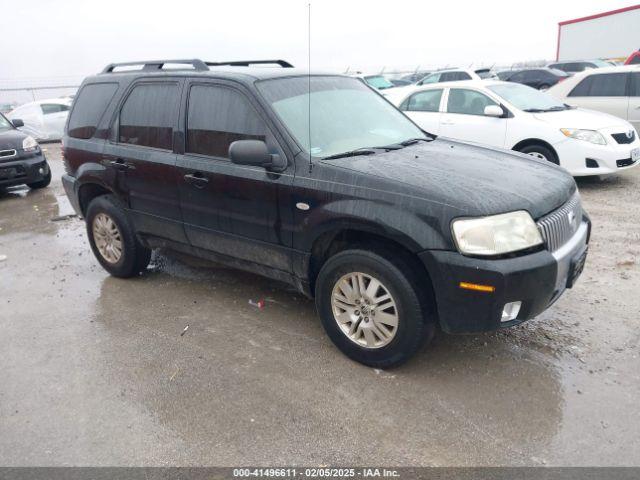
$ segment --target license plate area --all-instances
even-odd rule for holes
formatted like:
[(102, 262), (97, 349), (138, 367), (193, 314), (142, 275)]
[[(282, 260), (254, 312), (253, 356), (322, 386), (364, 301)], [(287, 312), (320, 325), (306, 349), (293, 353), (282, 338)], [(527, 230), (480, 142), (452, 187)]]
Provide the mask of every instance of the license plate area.
[(640, 160), (640, 148), (636, 148), (632, 150), (631, 149), (631, 154), (630, 154), (632, 162), (634, 162), (634, 163)]
[(588, 249), (587, 245), (585, 248), (572, 259), (570, 265), (569, 274), (567, 280), (566, 288), (570, 288), (574, 285), (581, 274), (584, 268), (586, 260)]

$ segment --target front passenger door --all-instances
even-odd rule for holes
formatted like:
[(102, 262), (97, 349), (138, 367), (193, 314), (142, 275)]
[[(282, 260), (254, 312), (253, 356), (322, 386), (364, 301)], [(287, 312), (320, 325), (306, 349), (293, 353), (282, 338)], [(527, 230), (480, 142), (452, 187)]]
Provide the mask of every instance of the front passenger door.
[(465, 141), (469, 141), (504, 148), (507, 124), (507, 119), (492, 117), (484, 115), (485, 106), (499, 104), (483, 93), (475, 90), (462, 88), (450, 88), (448, 95), (446, 112), (442, 114), (440, 125), (440, 135)]
[(290, 256), (291, 238), (281, 231), (282, 218), (288, 215), (279, 204), (279, 193), (293, 182), (292, 164), (285, 172), (277, 173), (261, 167), (233, 164), (228, 157), (229, 145), (236, 140), (253, 139), (266, 141), (270, 153), (285, 156), (284, 152), (268, 124), (260, 106), (235, 86), (225, 83), (193, 82), (188, 89), (187, 109), (184, 128), (186, 132), (185, 153), (178, 157), (179, 175), (179, 189), (186, 234), (191, 244), (195, 247), (283, 271), (290, 271)]

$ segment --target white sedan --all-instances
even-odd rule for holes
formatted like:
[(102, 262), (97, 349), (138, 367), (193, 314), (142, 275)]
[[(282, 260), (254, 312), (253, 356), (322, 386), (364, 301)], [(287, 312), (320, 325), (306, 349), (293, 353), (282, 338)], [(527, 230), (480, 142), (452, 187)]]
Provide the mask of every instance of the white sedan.
[(69, 112), (72, 100), (69, 98), (59, 98), (55, 99), (43, 100), (23, 104), (10, 112), (5, 116), (11, 120), (22, 120), (25, 125), (18, 129), (23, 131), (40, 141), (52, 141), (59, 140), (63, 137), (64, 128)]
[(386, 97), (425, 130), (436, 135), (518, 151), (558, 164), (575, 176), (598, 175), (613, 173), (637, 166), (640, 162), (640, 141), (632, 125), (626, 121), (608, 114), (571, 107), (558, 101), (548, 94), (520, 84), (489, 80), (454, 82), (412, 88)]

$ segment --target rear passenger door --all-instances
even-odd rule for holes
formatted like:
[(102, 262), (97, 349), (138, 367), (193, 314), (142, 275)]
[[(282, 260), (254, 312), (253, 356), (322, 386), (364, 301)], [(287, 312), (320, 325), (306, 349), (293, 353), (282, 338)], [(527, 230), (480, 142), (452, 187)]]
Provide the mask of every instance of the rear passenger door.
[(625, 72), (615, 73), (599, 74), (595, 73), (584, 78), (573, 89), (568, 96), (567, 103), (577, 105), (584, 108), (595, 110), (611, 114), (627, 120), (629, 105), (629, 99), (627, 91), (627, 83), (629, 78), (629, 74)]
[(178, 157), (180, 195), (185, 228), (190, 243), (195, 247), (283, 271), (291, 271), (290, 256), (291, 238), (282, 236), (281, 227), (281, 208), (279, 204), (279, 192), (291, 185), (293, 177), (292, 164), (282, 173), (275, 173), (261, 167), (233, 164), (228, 157), (229, 145), (236, 140), (251, 139), (265, 140), (271, 153), (285, 156), (285, 152), (274, 134), (267, 117), (258, 103), (237, 84), (229, 82), (207, 82), (194, 80), (186, 88), (186, 113), (183, 117), (185, 136), (184, 154)]
[(628, 106), (628, 119), (633, 125), (638, 133), (640, 133), (640, 72), (634, 72), (629, 76), (631, 77), (630, 94)]
[(400, 109), (423, 129), (428, 132), (438, 135), (440, 130), (440, 106), (443, 93), (443, 89), (433, 89), (415, 93), (410, 96), (400, 105)]
[(126, 203), (137, 232), (181, 242), (186, 242), (182, 221), (176, 176), (176, 155), (174, 151), (174, 133), (177, 127), (179, 103), (181, 93), (182, 79), (168, 79), (144, 80), (134, 83), (129, 89), (120, 105), (110, 132), (110, 141), (105, 149), (102, 164), (116, 174), (118, 187)]

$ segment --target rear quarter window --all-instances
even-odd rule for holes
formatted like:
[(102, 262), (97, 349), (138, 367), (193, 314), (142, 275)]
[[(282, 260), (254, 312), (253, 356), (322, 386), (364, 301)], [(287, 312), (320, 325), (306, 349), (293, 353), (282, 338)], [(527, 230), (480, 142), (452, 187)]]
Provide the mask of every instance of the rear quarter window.
[(75, 100), (68, 126), (68, 135), (75, 138), (86, 139), (90, 138), (94, 135), (98, 125), (107, 107), (118, 88), (118, 83), (86, 84), (81, 90)]

